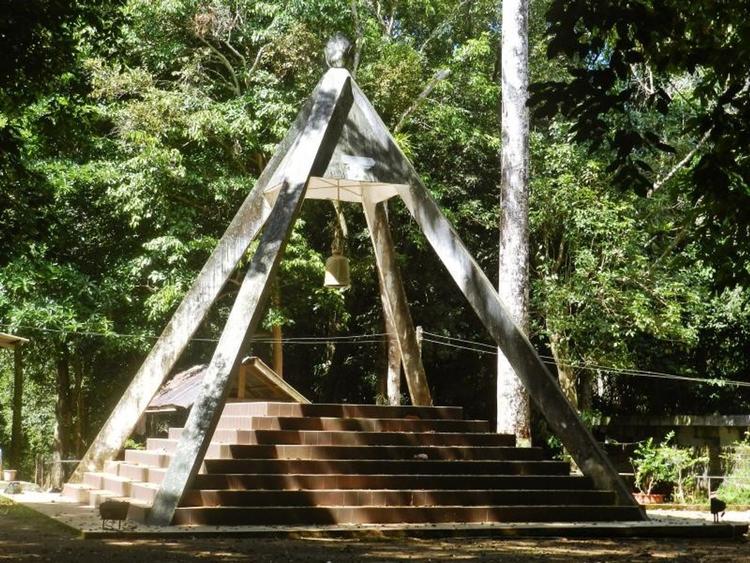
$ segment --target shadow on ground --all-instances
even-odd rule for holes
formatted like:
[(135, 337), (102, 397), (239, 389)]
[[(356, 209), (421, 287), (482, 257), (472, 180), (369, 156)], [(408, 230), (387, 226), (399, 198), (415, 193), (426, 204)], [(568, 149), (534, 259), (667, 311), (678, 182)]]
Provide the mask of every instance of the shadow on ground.
[(29, 509), (0, 498), (0, 561), (42, 561), (95, 563), (198, 561), (350, 562), (407, 561), (526, 562), (651, 562), (660, 560), (682, 562), (717, 562), (750, 560), (750, 544), (743, 540), (667, 540), (593, 539), (570, 540), (539, 539), (493, 540), (489, 539), (403, 540), (388, 539), (383, 541), (302, 539), (298, 540), (244, 539), (116, 540), (81, 540), (67, 528)]

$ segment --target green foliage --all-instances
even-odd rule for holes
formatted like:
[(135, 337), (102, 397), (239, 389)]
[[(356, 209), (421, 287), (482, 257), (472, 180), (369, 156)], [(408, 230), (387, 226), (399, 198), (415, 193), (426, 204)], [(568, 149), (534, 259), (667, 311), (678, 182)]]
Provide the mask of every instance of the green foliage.
[[(749, 207), (750, 163), (745, 150), (750, 144), (750, 94), (745, 79), (750, 69), (746, 54), (750, 46), (750, 25), (745, 17), (747, 6), (743, 0), (709, 0), (690, 10), (680, 0), (553, 0), (547, 13), (547, 57), (561, 62), (567, 76), (541, 80), (536, 84), (534, 100), (538, 117), (561, 115), (574, 120), (573, 138), (596, 148), (605, 146), (616, 183), (646, 195), (665, 174), (653, 162), (664, 158), (674, 166), (684, 157), (691, 177), (683, 186), (709, 219), (702, 225), (725, 276), (730, 279), (747, 278), (747, 267), (736, 268), (738, 260), (747, 263), (747, 250), (737, 242), (746, 238), (750, 219)], [(681, 148), (682, 138), (691, 139), (689, 152)]]
[(716, 496), (724, 501), (728, 504), (741, 505), (750, 505), (750, 433), (746, 433), (744, 440), (736, 442), (729, 447), (727, 452), (724, 456), (725, 468), (724, 474), (728, 477), (722, 483), (716, 492)]
[[(0, 329), (30, 336), (24, 398), (27, 460), (51, 448), (58, 363), (71, 366), (72, 426), (81, 426), (81, 448), (92, 437), (182, 298), (324, 69), (322, 49), (327, 37), (340, 29), (355, 39), (360, 57), (356, 78), (382, 116), (483, 269), (491, 275), (497, 268), (499, 149), (498, 105), (500, 96), (496, 2), (429, 0), (395, 2), (208, 0), (133, 0), (105, 4), (90, 2), (20, 5), (8, 22), (29, 22), (0, 35), (10, 44), (0, 86), (0, 183), (8, 205), (0, 207)], [(698, 187), (685, 168), (649, 197), (612, 189), (611, 162), (622, 157), (614, 143), (589, 152), (570, 140), (583, 130), (577, 118), (536, 119), (532, 141), (532, 340), (539, 350), (553, 353), (559, 371), (572, 364), (587, 411), (681, 410), (696, 413), (747, 408), (747, 400), (729, 389), (627, 379), (582, 368), (591, 364), (746, 379), (745, 348), (750, 341), (749, 290), (737, 285), (717, 290), (717, 256), (697, 243), (701, 231), (724, 228), (690, 194)], [(328, 202), (308, 201), (288, 246), (261, 330), (281, 327), (285, 337), (383, 333), (376, 273), (365, 223), (356, 206), (344, 206), (354, 286), (345, 292), (322, 289), (323, 268), (333, 234), (333, 209)], [(435, 333), (486, 342), (485, 332), (443, 269), (401, 203), (392, 202), (389, 211), (414, 322)], [(383, 342), (339, 343), (285, 344), (284, 366), (289, 381), (314, 400), (372, 402), (385, 363)], [(469, 416), (492, 418), (495, 357), (425, 342), (423, 354), (436, 403), (464, 405)], [(695, 81), (685, 80), (666, 115), (646, 101), (624, 106), (628, 119), (607, 116), (612, 130), (659, 131), (659, 138), (684, 156), (701, 136), (683, 127), (699, 94)], [(251, 247), (177, 367), (208, 361), (252, 252)], [(547, 59), (545, 9), (561, 2), (532, 2), (532, 73), (536, 81), (561, 81), (571, 68), (566, 59)], [(11, 365), (0, 356), (0, 445), (9, 440)], [(663, 178), (679, 157), (634, 147), (638, 157)], [(730, 229), (712, 248), (741, 247), (743, 239)], [(256, 342), (252, 353), (269, 355), (267, 344)]]
[(668, 486), (672, 487), (672, 497), (676, 502), (685, 503), (688, 498), (694, 498), (697, 492), (696, 468), (707, 463), (707, 457), (694, 454), (691, 448), (681, 448), (670, 443), (674, 438), (674, 432), (669, 432), (661, 443), (656, 444), (652, 438), (647, 439), (639, 444), (634, 452), (635, 456), (630, 460), (635, 472), (635, 485), (642, 493), (651, 494), (655, 487), (661, 487)]

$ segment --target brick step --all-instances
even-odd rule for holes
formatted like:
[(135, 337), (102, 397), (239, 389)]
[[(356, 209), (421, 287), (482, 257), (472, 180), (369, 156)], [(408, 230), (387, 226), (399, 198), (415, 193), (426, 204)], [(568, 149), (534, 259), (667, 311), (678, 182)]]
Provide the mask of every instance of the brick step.
[(65, 483), (63, 487), (62, 496), (66, 499), (78, 503), (88, 503), (89, 499), (89, 494), (92, 489), (90, 485), (83, 483)]
[(103, 480), (106, 475), (110, 475), (108, 473), (98, 472), (84, 472), (82, 480), (82, 483), (92, 489), (101, 489), (103, 486)]
[(90, 493), (88, 502), (89, 506), (96, 508), (105, 500), (112, 499), (119, 499), (124, 498), (113, 491), (101, 489), (102, 490), (92, 490)]
[(374, 418), (295, 417), (237, 416), (222, 415), (216, 428), (225, 429), (264, 430), (306, 430), (339, 431), (392, 432), (489, 432), (489, 426), (487, 421), (474, 420), (434, 419)]
[(280, 491), (258, 490), (187, 490), (180, 506), (246, 506), (250, 507), (271, 506), (298, 506), (302, 507), (319, 506), (447, 506), (504, 505), (605, 505), (614, 503), (614, 494), (610, 491), (581, 490), (575, 489), (563, 490), (530, 489), (522, 490), (506, 489), (484, 490), (467, 489), (463, 490), (440, 489), (422, 490), (321, 489), (317, 490), (286, 490)]
[(145, 502), (131, 497), (122, 500), (127, 500), (130, 504), (128, 512), (128, 519), (142, 523), (146, 523), (146, 518), (151, 507), (151, 501)]
[(164, 479), (165, 473), (166, 475), (167, 468), (149, 468), (148, 474), (148, 478), (147, 482), (155, 484), (160, 485)]
[(131, 464), (138, 464), (153, 467), (166, 467), (169, 463), (169, 459), (162, 450), (142, 450), (128, 449), (125, 450), (124, 461)]
[[(146, 467), (168, 467), (177, 446), (178, 440), (162, 438), (149, 438), (147, 441), (148, 450), (126, 450), (125, 455), (125, 463), (131, 463)], [(205, 455), (206, 458), (228, 458), (232, 457), (229, 443), (211, 442), (209, 445)], [(133, 454), (129, 454), (129, 452), (137, 452)]]
[[(275, 445), (386, 445), (427, 446), (515, 446), (515, 439), (514, 435), (488, 433), (458, 432), (367, 432), (345, 431), (275, 430), (249, 430), (217, 429), (212, 437), (213, 442), (254, 445), (260, 444)], [(179, 441), (183, 428), (169, 428), (169, 439)]]
[(124, 477), (136, 482), (143, 482), (148, 481), (149, 469), (151, 469), (147, 466), (125, 462), (122, 462), (118, 465), (117, 476)]
[(173, 523), (185, 525), (271, 525), (314, 524), (321, 525), (365, 523), (440, 523), (457, 522), (468, 523), (491, 522), (532, 522), (609, 521), (642, 520), (640, 510), (636, 507), (571, 505), (566, 506), (532, 505), (515, 505), (511, 506), (456, 506), (422, 507), (405, 506), (383, 507), (363, 506), (347, 507), (183, 507), (177, 509)]
[(146, 482), (141, 482), (139, 483), (133, 483), (131, 489), (131, 497), (132, 499), (151, 505), (160, 485)]
[(134, 482), (142, 482), (161, 483), (166, 472), (167, 467), (154, 467), (128, 463), (123, 461), (117, 461), (115, 467), (111, 468), (110, 475), (125, 478)]
[(130, 489), (132, 480), (126, 477), (122, 477), (117, 475), (104, 474), (102, 480), (102, 486), (99, 488), (113, 493), (117, 496), (126, 497), (130, 496)]
[(498, 489), (587, 489), (593, 487), (591, 482), (587, 477), (567, 475), (526, 475), (522, 476), (500, 475), (432, 475), (422, 474), (366, 475), (331, 473), (322, 475), (318, 474), (197, 474), (192, 488), (197, 490), (212, 489), (245, 489), (249, 490), (266, 489), (274, 490), (323, 489)]
[(473, 475), (483, 474), (502, 475), (568, 475), (571, 469), (568, 463), (560, 461), (467, 460), (463, 461), (437, 460), (383, 460), (377, 459), (361, 460), (295, 460), (273, 459), (204, 459), (205, 473), (243, 473), (258, 472), (263, 473), (308, 474), (342, 473), (371, 475), (378, 474), (394, 474)]
[[(176, 448), (178, 440), (170, 438), (147, 438), (147, 449), (152, 450), (162, 451), (164, 453), (170, 454), (174, 452)], [(210, 444), (216, 443), (215, 441)]]
[[(286, 459), (397, 459), (406, 460), (413, 459), (417, 456), (427, 456), (426, 459), (463, 460), (479, 459), (512, 460), (542, 460), (543, 452), (538, 448), (520, 448), (505, 446), (481, 446), (477, 447), (463, 446), (330, 446), (219, 444), (212, 443), (207, 458), (239, 459), (247, 458)], [(169, 455), (176, 449), (177, 440), (160, 439), (161, 449)], [(222, 456), (210, 455), (213, 446), (222, 446)]]
[(542, 460), (544, 454), (540, 448), (522, 448), (503, 446), (481, 446), (477, 447), (457, 446), (395, 446), (391, 445), (375, 446), (338, 446), (322, 445), (314, 446), (292, 445), (227, 445), (231, 459), (256, 458), (279, 459), (298, 459), (321, 460), (326, 459), (359, 460), (363, 459), (390, 460), (412, 460), (416, 459), (435, 460)]
[(362, 404), (304, 404), (296, 403), (232, 401), (226, 403), (222, 414), (230, 416), (271, 416), (294, 417), (333, 417), (356, 418), (409, 418), (432, 419), (463, 419), (463, 409), (459, 407), (437, 406), (433, 407), (415, 406), (397, 406)]

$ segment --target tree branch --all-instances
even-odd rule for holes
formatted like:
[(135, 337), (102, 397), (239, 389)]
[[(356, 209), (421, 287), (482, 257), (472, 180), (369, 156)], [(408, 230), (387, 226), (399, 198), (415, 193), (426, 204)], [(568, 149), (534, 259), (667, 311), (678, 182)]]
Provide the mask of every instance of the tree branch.
[(470, 0), (462, 0), (451, 13), (443, 22), (436, 26), (417, 51), (422, 54), (430, 42), (441, 34), (444, 29), (454, 21), (459, 14), (463, 6), (467, 4)]
[(372, 8), (373, 12), (375, 16), (382, 28), (384, 34), (388, 35), (388, 25), (385, 20), (382, 14), (382, 8), (380, 2), (377, 0), (369, 2)]
[(205, 70), (206, 74), (210, 74), (213, 75), (222, 82), (223, 82), (225, 86), (234, 91), (236, 86), (222, 73), (207, 66), (203, 66), (204, 70)]
[(238, 96), (242, 95), (240, 85), (233, 67), (231, 63), (215, 46), (198, 34), (194, 35), (209, 48), (212, 53), (216, 56), (223, 65), (229, 72), (234, 86), (233, 87), (234, 93)]
[(245, 72), (247, 72), (247, 65), (246, 58), (234, 48), (228, 40), (224, 40), (222, 41), (231, 52), (237, 57), (241, 60)]
[[(630, 65), (631, 72), (634, 78), (643, 91), (648, 95), (654, 95), (653, 77), (651, 74), (651, 79), (650, 86), (646, 83), (646, 79), (639, 76), (637, 68), (635, 64)], [(650, 74), (650, 68), (646, 67), (649, 72)]]
[(435, 74), (430, 81), (409, 108), (406, 109), (399, 119), (393, 130), (394, 133), (397, 133), (405, 123), (407, 119), (421, 104), (429, 95), (432, 92), (439, 82), (447, 78), (450, 74), (450, 69), (442, 69), (435, 73)]
[(652, 197), (654, 193), (663, 187), (665, 183), (669, 181), (678, 171), (687, 165), (692, 158), (708, 139), (714, 128), (710, 128), (692, 149), (662, 178), (656, 181), (646, 195), (647, 198)]
[(270, 43), (267, 43), (261, 46), (256, 54), (254, 61), (251, 67), (247, 72), (247, 77), (253, 74), (257, 68), (260, 62), (262, 56), (264, 52), (270, 45)]
[(361, 21), (359, 17), (357, 3), (358, 5), (358, 0), (351, 0), (351, 10), (356, 36), (354, 44), (354, 52), (351, 76), (355, 79), (360, 61), (361, 53), (364, 40), (364, 36)]

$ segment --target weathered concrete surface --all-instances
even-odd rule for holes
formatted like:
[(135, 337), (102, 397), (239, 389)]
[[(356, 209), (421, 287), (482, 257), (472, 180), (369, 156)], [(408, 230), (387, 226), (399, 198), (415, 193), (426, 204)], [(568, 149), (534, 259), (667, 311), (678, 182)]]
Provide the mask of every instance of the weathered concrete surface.
[(385, 203), (374, 203), (366, 197), (366, 192), (363, 192), (363, 209), (372, 241), (377, 264), (378, 272), (383, 289), (383, 301), (394, 324), (398, 344), (412, 404), (417, 405), (432, 405), (432, 400), (407, 300), (400, 272), (396, 260), (395, 251), (385, 210)]
[(636, 505), (629, 490), (608, 458), (562, 393), (555, 379), (546, 367), (522, 330), (515, 324), (491, 283), (471, 255), (458, 235), (432, 198), (409, 161), (400, 150), (375, 110), (357, 85), (353, 84), (354, 100), (360, 139), (367, 139), (367, 143), (357, 143), (368, 150), (366, 154), (381, 164), (375, 170), (386, 169), (388, 176), (398, 178), (397, 191), (435, 251), (489, 333), (504, 353), (552, 430), (560, 439), (583, 473), (593, 480), (597, 488), (613, 490), (620, 505)]
[(311, 113), (313, 102), (321, 88), (319, 83), (310, 98), (303, 107), (289, 131), (280, 144), (250, 193), (241, 206), (193, 284), (111, 414), (76, 468), (71, 481), (80, 481), (85, 471), (101, 470), (105, 462), (114, 458), (134, 429), (139, 418), (175, 364), (249, 246), (260, 230), (272, 209), (264, 197), (265, 191), (290, 148), (297, 140)]
[(250, 244), (262, 226), (268, 214), (268, 206), (264, 199), (262, 186), (258, 185), (248, 196), (188, 292), (109, 417), (74, 472), (71, 481), (79, 481), (85, 471), (101, 470), (105, 462), (114, 458), (134, 429), (139, 418), (177, 361)]
[(307, 181), (311, 174), (320, 173), (327, 166), (351, 104), (350, 76), (344, 69), (331, 69), (324, 75), (306, 126), (290, 149), (276, 174), (282, 178), (282, 186), (241, 286), (211, 361), (206, 371), (200, 393), (194, 404), (163, 482), (156, 495), (149, 517), (151, 524), (169, 525), (183, 493), (199, 469), (220, 416), (230, 385), (230, 374), (239, 363), (241, 353), (248, 343), (264, 312), (262, 307), (270, 288), (270, 282), (281, 259), (283, 251), (304, 198)]

